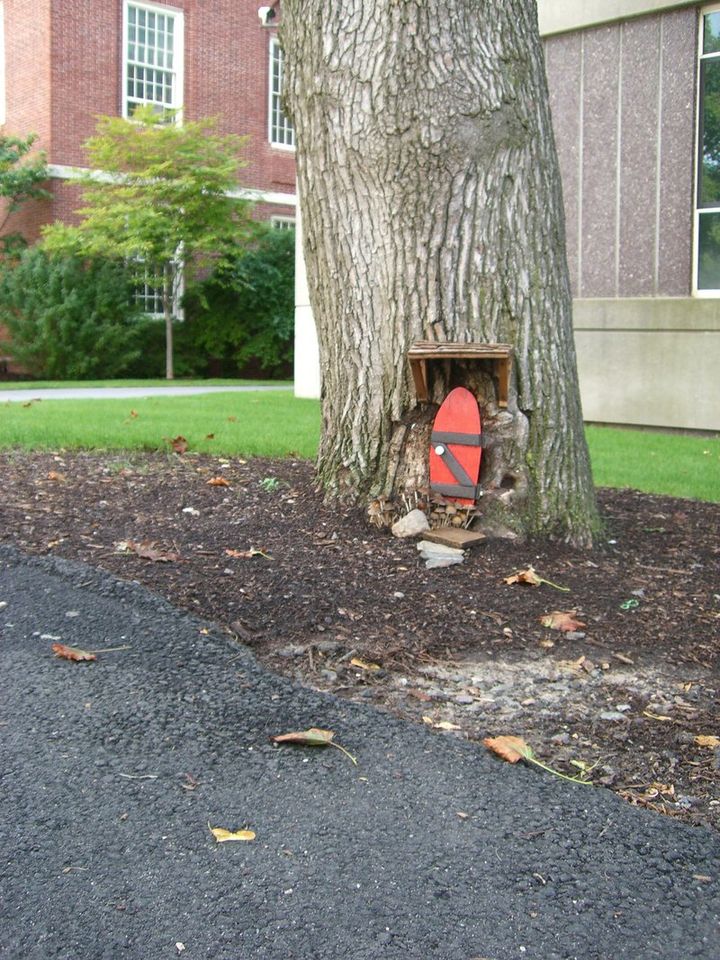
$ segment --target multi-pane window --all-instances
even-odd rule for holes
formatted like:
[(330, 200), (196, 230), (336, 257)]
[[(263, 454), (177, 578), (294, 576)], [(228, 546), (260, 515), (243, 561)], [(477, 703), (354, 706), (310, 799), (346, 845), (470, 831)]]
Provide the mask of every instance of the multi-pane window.
[(696, 227), (697, 263), (696, 288), (699, 293), (720, 291), (720, 5), (701, 11), (700, 44), (698, 134), (698, 169), (696, 211), (697, 219)]
[(163, 278), (152, 273), (146, 269), (144, 282), (139, 282), (135, 289), (135, 301), (143, 312), (152, 316), (164, 316), (163, 295)]
[(272, 145), (287, 148), (294, 148), (295, 144), (294, 130), (291, 123), (284, 114), (282, 108), (283, 70), (283, 55), (279, 42), (274, 38), (270, 40), (269, 103), (270, 112), (269, 119), (269, 138)]
[(282, 230), (294, 230), (296, 225), (295, 219), (291, 217), (275, 216), (271, 216), (270, 221), (272, 228)]
[(142, 105), (152, 105), (157, 112), (170, 109), (178, 110), (182, 105), (183, 27), (182, 14), (164, 7), (126, 1), (124, 41), (125, 45), (124, 68), (124, 92), (123, 115), (129, 117)]

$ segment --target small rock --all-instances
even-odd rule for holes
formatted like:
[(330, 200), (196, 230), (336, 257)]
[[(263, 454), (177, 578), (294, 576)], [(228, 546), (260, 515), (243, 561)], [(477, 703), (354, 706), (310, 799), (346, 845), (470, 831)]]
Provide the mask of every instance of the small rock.
[(183, 508), (182, 512), (194, 516), (200, 516), (200, 511), (192, 507)]
[(284, 658), (293, 658), (303, 656), (306, 652), (306, 647), (299, 645), (290, 645), (278, 651), (277, 652), (277, 656)]
[(416, 536), (428, 529), (429, 529), (429, 522), (424, 512), (418, 509), (414, 509), (405, 516), (392, 525), (391, 531), (394, 536), (400, 538), (406, 538)]
[(470, 696), (465, 694), (461, 694), (454, 698), (454, 702), (459, 705), (468, 705), (474, 703), (474, 698)]
[(314, 647), (323, 654), (330, 655), (337, 653), (342, 648), (342, 644), (340, 642), (333, 640), (323, 640), (315, 642)]
[(604, 711), (600, 713), (600, 719), (608, 721), (616, 722), (621, 721), (625, 721), (627, 718), (624, 713), (617, 711)]
[(580, 640), (586, 638), (586, 633), (581, 631), (570, 631), (565, 634), (566, 639), (571, 640)]
[(75, 610), (70, 610), (65, 613), (66, 618), (75, 618), (80, 616), (80, 612)]
[(504, 539), (514, 542), (521, 539), (519, 535), (511, 529), (493, 521), (482, 521), (481, 523), (473, 525), (473, 531), (482, 533), (487, 537), (491, 539)]

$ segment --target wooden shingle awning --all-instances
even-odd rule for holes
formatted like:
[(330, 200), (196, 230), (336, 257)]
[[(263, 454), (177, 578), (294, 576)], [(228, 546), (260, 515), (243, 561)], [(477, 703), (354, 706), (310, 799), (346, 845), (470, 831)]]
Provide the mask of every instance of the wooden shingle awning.
[(413, 377), (418, 401), (427, 402), (429, 398), (427, 371), (427, 362), (451, 359), (460, 359), (464, 360), (479, 359), (493, 361), (494, 372), (498, 382), (498, 405), (506, 408), (508, 399), (509, 379), (513, 348), (509, 344), (464, 343), (425, 341), (416, 341), (407, 353)]

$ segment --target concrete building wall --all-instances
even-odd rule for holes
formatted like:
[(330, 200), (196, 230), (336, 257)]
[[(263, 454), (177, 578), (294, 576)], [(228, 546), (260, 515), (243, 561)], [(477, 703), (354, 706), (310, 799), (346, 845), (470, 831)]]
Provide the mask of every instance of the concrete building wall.
[(691, 292), (693, 222), (692, 214), (695, 72), (698, 17), (691, 7), (546, 38), (546, 64), (554, 127), (563, 182), (568, 243), (568, 260), (574, 296), (584, 298), (596, 297), (689, 296)]
[[(720, 301), (692, 297), (696, 65), (700, 3), (655, 0), (538, 0), (540, 30), (544, 35), (551, 106), (563, 182), (569, 267), (574, 294), (574, 318), (583, 409), (587, 421), (720, 431)], [(296, 393), (300, 396), (320, 396), (317, 345), (298, 231), (296, 338)]]

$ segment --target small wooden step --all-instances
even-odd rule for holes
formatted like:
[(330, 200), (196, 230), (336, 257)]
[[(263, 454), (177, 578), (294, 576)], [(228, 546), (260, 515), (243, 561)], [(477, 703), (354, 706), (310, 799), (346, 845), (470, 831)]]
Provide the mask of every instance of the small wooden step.
[(461, 528), (448, 526), (422, 532), (423, 539), (448, 546), (461, 549), (465, 549), (478, 543), (486, 539), (484, 534)]

